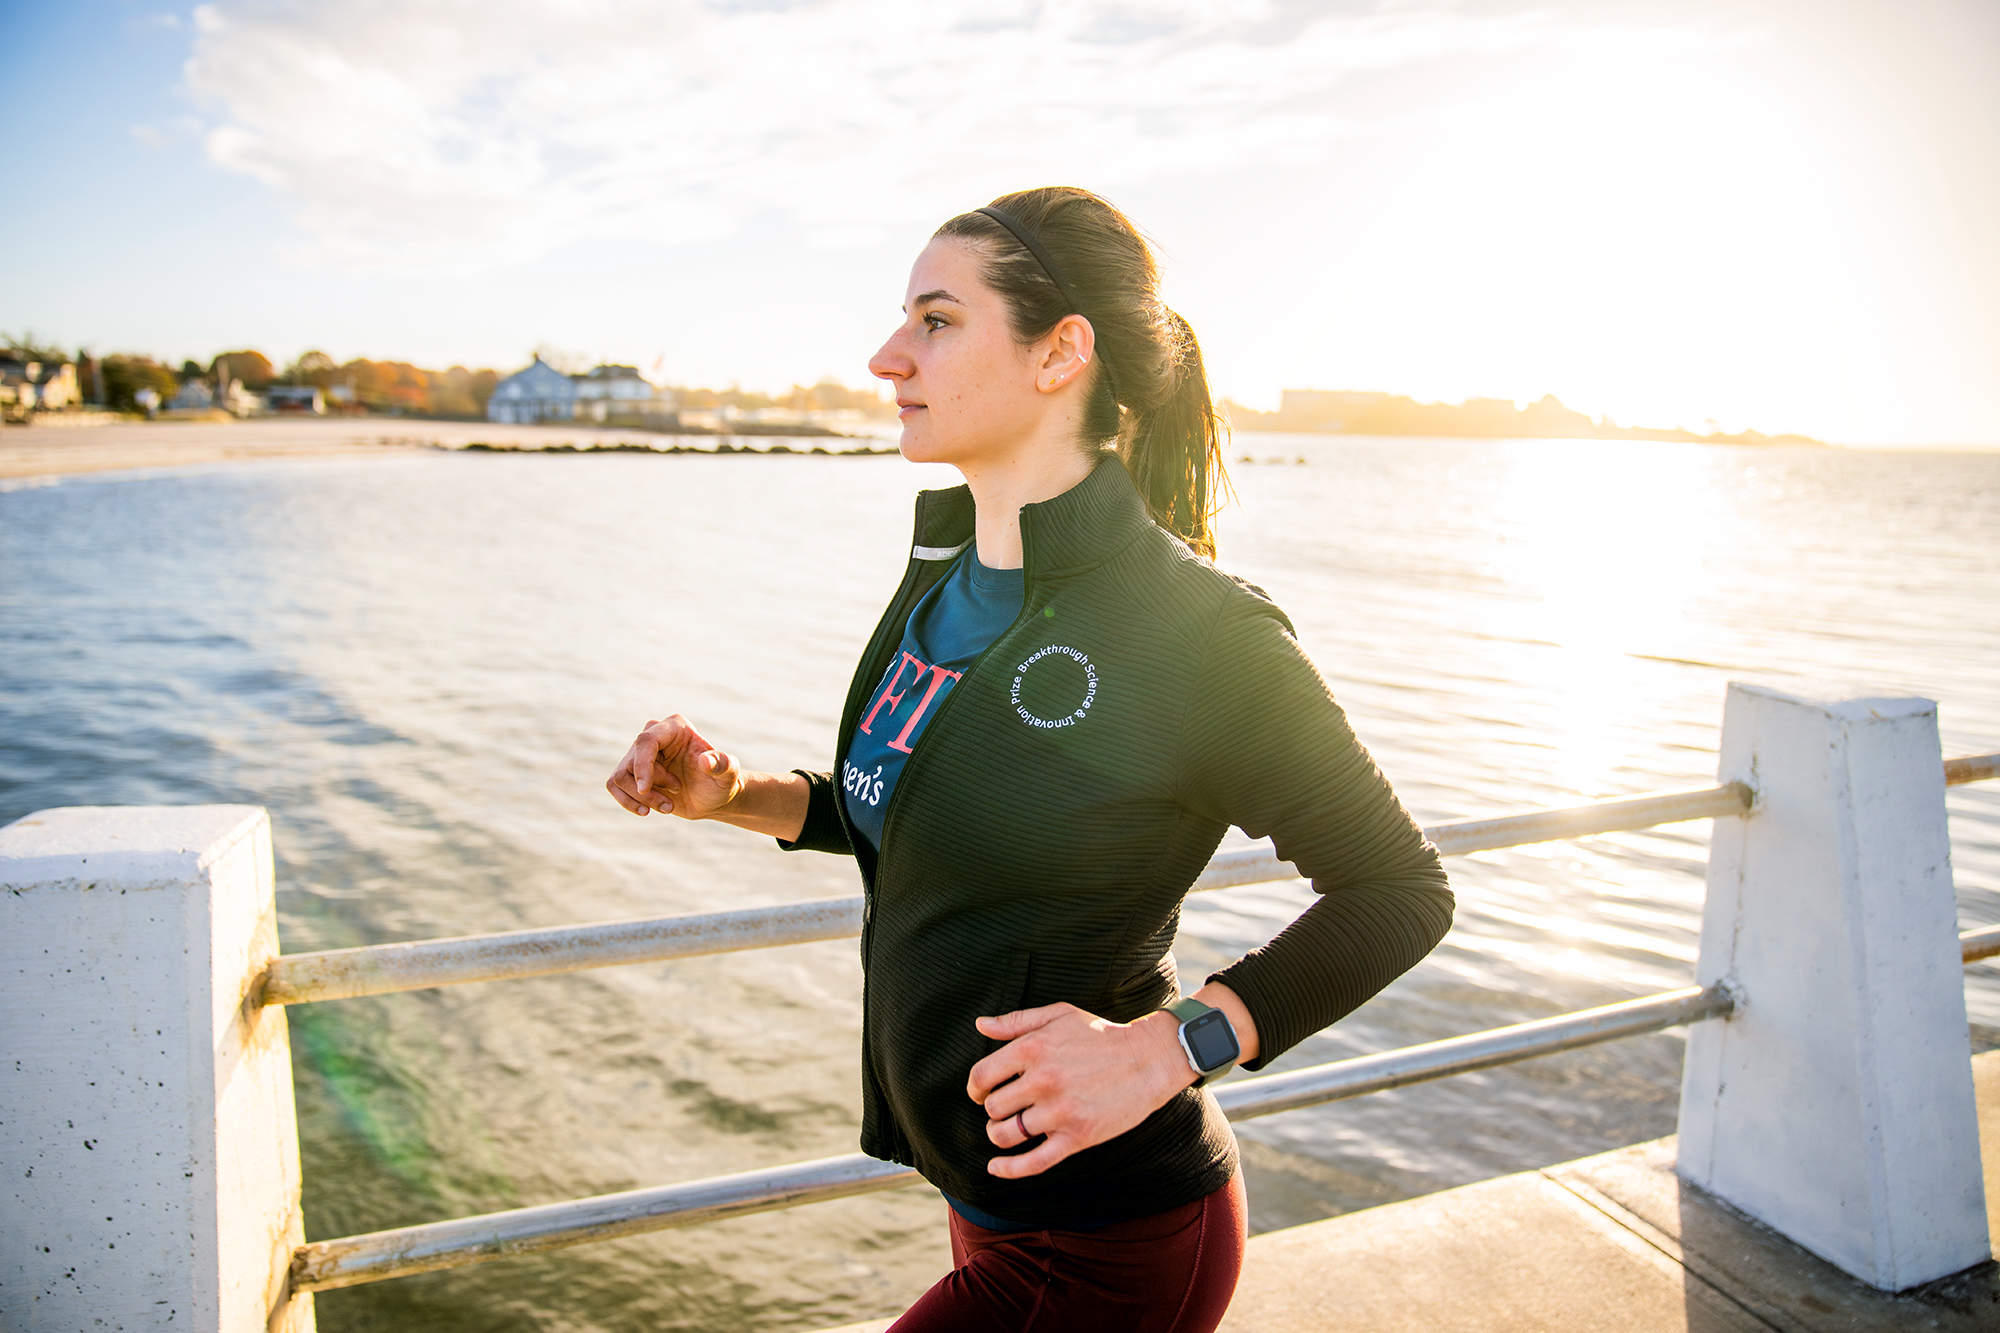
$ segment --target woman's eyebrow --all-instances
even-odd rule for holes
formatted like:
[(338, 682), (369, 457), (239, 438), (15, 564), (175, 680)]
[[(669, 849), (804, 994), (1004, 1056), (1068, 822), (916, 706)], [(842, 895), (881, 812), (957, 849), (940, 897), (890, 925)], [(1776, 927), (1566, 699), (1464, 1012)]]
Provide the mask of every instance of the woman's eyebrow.
[(920, 306), (939, 301), (947, 301), (956, 304), (964, 304), (956, 296), (943, 289), (937, 289), (920, 295), (915, 299), (914, 304)]

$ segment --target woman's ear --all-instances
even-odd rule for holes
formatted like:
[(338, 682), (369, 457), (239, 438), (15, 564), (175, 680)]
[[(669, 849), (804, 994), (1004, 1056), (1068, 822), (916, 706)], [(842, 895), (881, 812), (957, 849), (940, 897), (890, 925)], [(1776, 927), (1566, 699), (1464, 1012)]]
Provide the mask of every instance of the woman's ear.
[(1080, 313), (1063, 317), (1041, 342), (1041, 353), (1036, 364), (1036, 388), (1043, 393), (1054, 393), (1082, 380), (1095, 353), (1093, 326)]

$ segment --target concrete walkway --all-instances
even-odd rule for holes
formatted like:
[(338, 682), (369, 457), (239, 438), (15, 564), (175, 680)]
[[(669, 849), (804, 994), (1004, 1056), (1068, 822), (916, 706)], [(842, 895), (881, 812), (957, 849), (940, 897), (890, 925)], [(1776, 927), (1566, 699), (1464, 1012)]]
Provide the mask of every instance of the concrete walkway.
[[(1852, 1333), (1899, 1330), (2000, 1331), (2000, 1274), (1994, 1268), (1905, 1297), (1879, 1293), (1674, 1176), (1674, 1139), (1668, 1138), (1534, 1172), (1523, 1173), (1254, 1237), (1223, 1333), (1487, 1333), (1496, 1329), (1562, 1333)], [(2000, 1051), (1974, 1058), (1990, 1234), (2000, 1237)], [(828, 1333), (881, 1333), (894, 1321), (881, 1319)]]

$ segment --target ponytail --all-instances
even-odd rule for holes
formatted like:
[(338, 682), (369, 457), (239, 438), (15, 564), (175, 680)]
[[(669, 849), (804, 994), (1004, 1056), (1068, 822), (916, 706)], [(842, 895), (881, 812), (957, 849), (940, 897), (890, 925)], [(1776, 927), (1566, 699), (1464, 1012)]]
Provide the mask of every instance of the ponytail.
[(1186, 321), (1159, 301), (1159, 268), (1147, 242), (1124, 214), (1095, 194), (1069, 187), (1048, 187), (1001, 196), (991, 206), (952, 218), (934, 234), (979, 242), (986, 251), (983, 277), (1006, 302), (1014, 335), (1023, 345), (1037, 341), (1069, 314), (1082, 314), (1092, 325), (1098, 350), (1078, 444), (1094, 455), (1113, 448), (1129, 471), (1154, 521), (1212, 560), (1216, 552), (1211, 520), (1227, 490), (1220, 420), (1214, 411), (1198, 341)]
[(1197, 338), (1178, 312), (1165, 311), (1174, 343), (1167, 394), (1153, 407), (1126, 412), (1117, 449), (1156, 523), (1182, 538), (1192, 549), (1213, 560), (1217, 552), (1211, 521), (1228, 486), (1224, 462), (1220, 419), (1214, 410)]

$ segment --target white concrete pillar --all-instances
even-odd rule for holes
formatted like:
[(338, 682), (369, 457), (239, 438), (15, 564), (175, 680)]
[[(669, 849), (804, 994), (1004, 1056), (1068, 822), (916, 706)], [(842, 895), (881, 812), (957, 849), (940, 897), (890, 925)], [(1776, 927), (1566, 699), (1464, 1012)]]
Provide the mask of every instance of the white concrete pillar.
[(171, 1329), (199, 1333), (311, 1333), (312, 1299), (286, 1291), (290, 1254), (303, 1240), (297, 1136), (285, 1015), (248, 1004), (249, 988), (278, 948), (269, 821), (259, 807), (217, 805), (196, 807), (64, 808), (41, 811), (0, 829), (0, 1295), (0, 1327), (10, 1330)]
[(1742, 992), (1737, 1016), (1690, 1029), (1679, 1127), (1678, 1172), (1880, 1290), (1903, 1290), (1985, 1261), (1989, 1248), (1935, 704), (1916, 698), (1805, 699), (1738, 683), (1730, 686), (1722, 732), (1720, 776), (1756, 789), (1752, 813), (1714, 821), (1698, 972), (1702, 985), (1728, 981)]

